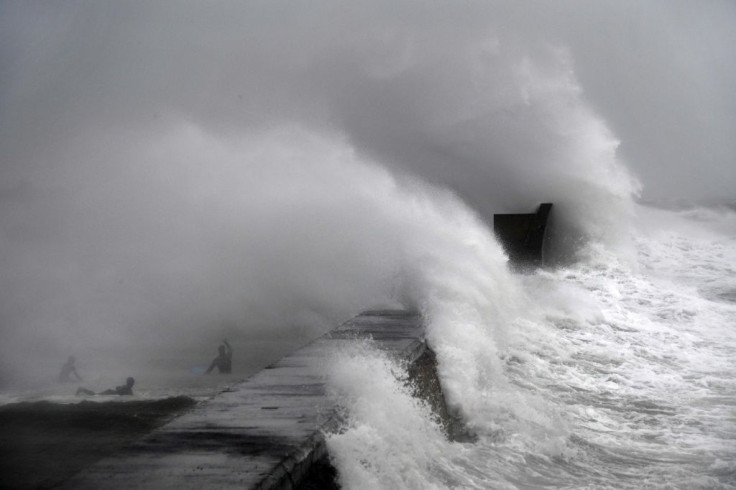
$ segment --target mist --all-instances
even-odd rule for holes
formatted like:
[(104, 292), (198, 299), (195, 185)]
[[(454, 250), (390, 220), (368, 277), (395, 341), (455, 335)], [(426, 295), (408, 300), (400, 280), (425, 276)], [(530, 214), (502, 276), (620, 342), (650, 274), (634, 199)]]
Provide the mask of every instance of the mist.
[(411, 2), (220, 2), (215, 6), (189, 2), (5, 2), (0, 5), (0, 217), (2, 380), (14, 379), (43, 359), (103, 351), (119, 357), (181, 351), (233, 336), (244, 344), (256, 337), (312, 338), (367, 306), (413, 304), (403, 276), (418, 247), (457, 230), (460, 223), (491, 223), (493, 212), (529, 212), (542, 201), (555, 202), (556, 219), (567, 241), (598, 240), (625, 248), (634, 199), (733, 198), (736, 121), (736, 64), (729, 50), (736, 40), (736, 9), (731, 3), (539, 2), (442, 4)]

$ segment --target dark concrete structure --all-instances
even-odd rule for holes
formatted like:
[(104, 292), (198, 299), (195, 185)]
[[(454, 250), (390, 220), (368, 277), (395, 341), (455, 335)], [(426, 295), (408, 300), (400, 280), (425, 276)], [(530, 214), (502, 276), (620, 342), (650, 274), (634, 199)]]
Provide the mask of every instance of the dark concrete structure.
[(545, 233), (550, 212), (552, 207), (552, 203), (542, 203), (536, 213), (524, 214), (494, 214), (494, 232), (503, 245), (512, 263), (518, 267), (538, 267), (544, 265)]
[(100, 461), (66, 482), (63, 488), (82, 489), (200, 489), (204, 488), (285, 489), (298, 488), (310, 469), (327, 461), (324, 435), (338, 427), (337, 408), (327, 395), (324, 379), (324, 360), (327, 352), (338, 348), (343, 344), (370, 336), (377, 346), (410, 365), (427, 351), (421, 318), (417, 313), (400, 310), (381, 310), (365, 312), (253, 376), (158, 429), (139, 442), (114, 456)]

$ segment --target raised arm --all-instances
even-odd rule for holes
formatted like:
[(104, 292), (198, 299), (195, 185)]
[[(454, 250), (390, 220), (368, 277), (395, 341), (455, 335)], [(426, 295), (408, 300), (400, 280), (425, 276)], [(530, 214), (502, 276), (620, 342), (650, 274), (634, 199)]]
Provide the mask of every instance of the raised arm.
[(232, 348), (228, 342), (227, 340), (223, 340), (223, 342), (226, 347), (226, 354), (228, 358), (232, 358), (232, 354), (233, 352)]

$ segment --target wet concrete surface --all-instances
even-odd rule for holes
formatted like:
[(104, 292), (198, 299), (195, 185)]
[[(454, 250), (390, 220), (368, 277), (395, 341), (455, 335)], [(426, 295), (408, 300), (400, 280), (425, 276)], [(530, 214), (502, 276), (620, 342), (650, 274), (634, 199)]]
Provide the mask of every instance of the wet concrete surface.
[(178, 489), (223, 488), (280, 489), (297, 488), (312, 467), (325, 461), (326, 451), (323, 434), (337, 429), (337, 409), (327, 395), (324, 380), (324, 361), (328, 352), (338, 348), (340, 343), (351, 342), (367, 337), (372, 338), (376, 345), (402, 360), (412, 363), (426, 351), (423, 326), (419, 314), (401, 310), (381, 310), (365, 312), (237, 385), (154, 431), (145, 438), (84, 470), (66, 482), (62, 488), (75, 489), (135, 488), (148, 489), (174, 488)]

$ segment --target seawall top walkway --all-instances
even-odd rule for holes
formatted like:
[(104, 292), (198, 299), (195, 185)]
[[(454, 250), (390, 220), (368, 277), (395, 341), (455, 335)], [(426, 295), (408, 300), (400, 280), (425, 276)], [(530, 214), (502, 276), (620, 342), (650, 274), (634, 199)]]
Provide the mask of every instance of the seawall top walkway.
[(180, 490), (209, 488), (284, 489), (295, 488), (313, 463), (325, 455), (324, 433), (334, 430), (337, 424), (335, 403), (327, 396), (324, 378), (324, 361), (327, 353), (339, 348), (339, 344), (371, 336), (378, 347), (409, 363), (420, 357), (426, 348), (423, 323), (418, 313), (402, 310), (373, 310), (364, 312), (293, 353), (156, 430), (134, 445), (84, 470), (66, 482), (63, 488), (84, 489), (136, 488), (141, 489), (175, 488)]

